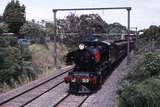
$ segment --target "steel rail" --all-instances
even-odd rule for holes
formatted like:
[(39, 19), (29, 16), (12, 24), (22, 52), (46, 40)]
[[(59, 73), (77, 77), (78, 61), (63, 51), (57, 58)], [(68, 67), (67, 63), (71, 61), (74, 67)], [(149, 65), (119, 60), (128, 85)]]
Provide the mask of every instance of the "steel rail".
[(82, 107), (83, 103), (87, 100), (90, 95), (87, 95), (85, 99), (84, 97), (84, 99), (78, 106), (78, 107)]
[(62, 81), (60, 82), (47, 90), (44, 92), (36, 96), (30, 100), (25, 103), (20, 106), (23, 107), (32, 102), (36, 99), (43, 95), (51, 90), (55, 88), (59, 85), (63, 83), (65, 81)]
[[(0, 101), (0, 105), (2, 105), (20, 96), (32, 90), (37, 88), (37, 87), (41, 86), (46, 83), (54, 79), (55, 79), (60, 76), (72, 70), (73, 69), (70, 69), (66, 71), (51, 78), (45, 81), (41, 82), (41, 83), (34, 86), (16, 95), (1, 102)], [(60, 83), (55, 85), (56, 86), (65, 81), (61, 81)], [(52, 89), (54, 87), (53, 85)], [(46, 92), (45, 91), (45, 93), (46, 93)], [(40, 94), (40, 96), (41, 96), (41, 95)]]
[(54, 105), (52, 106), (55, 107), (56, 107), (67, 98), (72, 94), (70, 94), (69, 93), (65, 96), (59, 101)]

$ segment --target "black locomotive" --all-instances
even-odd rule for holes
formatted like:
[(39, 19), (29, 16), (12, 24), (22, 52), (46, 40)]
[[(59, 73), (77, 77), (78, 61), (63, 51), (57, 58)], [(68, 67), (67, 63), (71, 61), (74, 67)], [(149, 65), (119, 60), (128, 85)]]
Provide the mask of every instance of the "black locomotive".
[[(69, 83), (69, 92), (76, 93), (90, 93), (92, 92), (101, 86), (102, 83), (107, 74), (109, 74), (110, 70), (109, 69), (113, 63), (125, 56), (127, 53), (127, 41), (124, 40), (116, 41), (99, 40), (97, 37), (93, 37), (95, 38), (91, 40), (86, 40), (80, 43), (79, 47), (80, 48), (75, 51), (68, 53), (66, 57), (66, 62), (67, 64), (71, 64), (74, 63), (75, 65), (73, 71), (69, 72), (68, 76), (64, 78), (65, 83)], [(130, 42), (132, 48), (133, 45), (133, 42)]]

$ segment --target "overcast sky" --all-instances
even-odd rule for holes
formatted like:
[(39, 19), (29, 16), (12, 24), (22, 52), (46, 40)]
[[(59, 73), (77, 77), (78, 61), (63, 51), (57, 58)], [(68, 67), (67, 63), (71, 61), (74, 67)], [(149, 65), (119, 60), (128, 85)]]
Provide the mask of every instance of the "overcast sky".
[[(52, 9), (61, 8), (73, 8), (100, 7), (114, 7), (118, 6), (119, 7), (123, 6), (128, 7), (128, 6), (132, 7), (131, 14), (131, 26), (133, 27), (137, 27), (140, 29), (146, 28), (150, 26), (151, 25), (160, 25), (160, 0), (19, 0), (22, 5), (23, 3), (26, 7), (26, 16), (28, 20), (34, 19), (39, 20), (45, 19), (46, 20), (53, 21), (53, 16)], [(109, 10), (105, 11), (104, 10), (100, 11), (73, 11), (73, 13), (80, 15), (80, 14), (91, 13), (97, 13), (108, 23), (119, 22), (124, 25), (126, 26), (127, 24), (127, 11), (125, 10)], [(4, 9), (8, 2), (12, 0), (0, 0), (0, 14), (3, 14)], [(59, 18), (63, 18), (68, 14), (72, 12), (70, 12), (58, 12), (57, 17)]]

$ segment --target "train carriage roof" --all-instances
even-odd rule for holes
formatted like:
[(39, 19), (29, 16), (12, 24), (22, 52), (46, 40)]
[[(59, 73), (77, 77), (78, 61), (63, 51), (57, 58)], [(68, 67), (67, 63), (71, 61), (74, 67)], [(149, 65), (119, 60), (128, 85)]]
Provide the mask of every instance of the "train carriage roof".
[(84, 43), (86, 45), (99, 45), (97, 44), (101, 45), (104, 44), (102, 45), (107, 45), (107, 46), (112, 44), (113, 40), (112, 41), (110, 40), (105, 40), (107, 39), (101, 36), (94, 35), (90, 35), (92, 36), (89, 36), (82, 40), (81, 43)]
[(98, 35), (99, 36), (95, 35), (91, 35), (89, 36), (88, 36), (84, 38), (82, 38), (84, 39), (80, 42), (83, 43), (86, 45), (104, 45), (111, 46), (109, 45), (116, 46), (120, 46), (125, 45), (129, 42), (126, 40), (115, 40), (117, 41), (113, 40), (107, 40), (107, 39), (103, 37)]
[(113, 43), (109, 41), (82, 41), (84, 42), (80, 42), (86, 45), (102, 45), (109, 46)]

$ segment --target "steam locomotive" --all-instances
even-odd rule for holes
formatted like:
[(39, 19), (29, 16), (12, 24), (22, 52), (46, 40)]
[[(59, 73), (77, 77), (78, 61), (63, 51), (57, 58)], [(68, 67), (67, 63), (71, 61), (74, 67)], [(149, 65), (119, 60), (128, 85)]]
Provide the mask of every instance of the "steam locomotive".
[[(69, 83), (69, 92), (74, 93), (90, 93), (97, 89), (102, 85), (103, 81), (107, 75), (108, 74), (110, 73), (110, 69), (111, 65), (115, 63), (115, 62), (123, 57), (127, 54), (127, 46), (128, 42), (125, 40), (113, 41), (105, 40), (101, 40), (96, 37), (92, 37), (92, 39), (90, 40), (86, 40), (80, 43), (79, 45), (79, 49), (76, 50), (71, 52), (66, 55), (66, 63), (69, 64), (75, 64), (74, 70), (70, 72), (69, 71), (68, 76), (65, 77), (64, 80), (66, 83)], [(133, 42), (134, 41), (130, 42), (130, 46), (133, 47)]]

